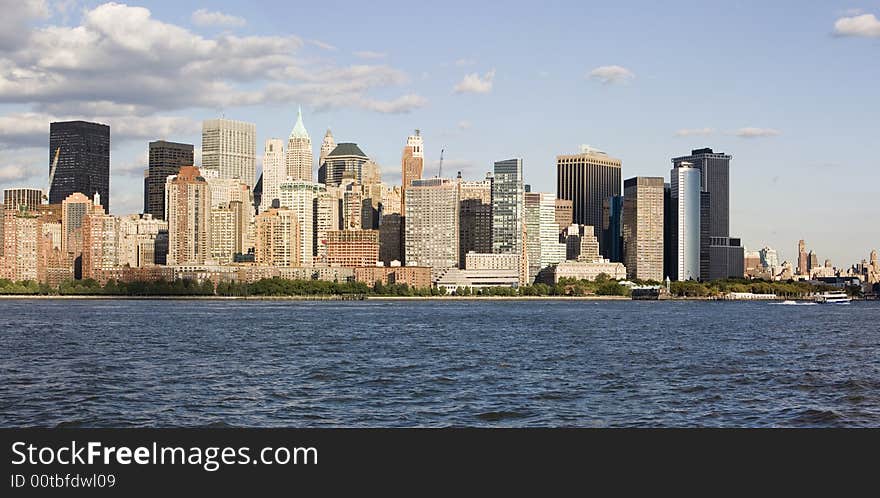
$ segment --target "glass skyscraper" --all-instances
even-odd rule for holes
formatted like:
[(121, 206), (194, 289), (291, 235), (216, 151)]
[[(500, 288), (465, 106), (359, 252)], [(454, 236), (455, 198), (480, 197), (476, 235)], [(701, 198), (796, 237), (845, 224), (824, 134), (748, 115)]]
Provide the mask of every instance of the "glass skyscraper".
[(101, 203), (107, 212), (110, 212), (109, 180), (110, 176), (110, 127), (107, 125), (82, 121), (70, 121), (50, 123), (49, 158), (50, 173), (57, 153), (58, 161), (50, 187), (49, 204), (59, 204), (71, 194), (79, 192), (92, 199), (96, 193), (100, 195)]
[(523, 223), (524, 185), (522, 173), (523, 165), (522, 159), (511, 159), (503, 161), (499, 161), (494, 164), (494, 172), (492, 184), (492, 253), (521, 253), (523, 249)]

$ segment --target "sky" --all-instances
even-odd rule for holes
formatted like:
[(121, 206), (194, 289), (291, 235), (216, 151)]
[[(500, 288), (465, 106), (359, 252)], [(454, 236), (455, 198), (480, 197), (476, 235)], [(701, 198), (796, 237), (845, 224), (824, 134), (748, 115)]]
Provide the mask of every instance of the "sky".
[(586, 143), (622, 160), (624, 176), (669, 176), (671, 158), (705, 146), (731, 155), (731, 235), (741, 236), (747, 248), (775, 247), (783, 259), (795, 261), (798, 239), (840, 268), (858, 262), (880, 245), (880, 162), (876, 150), (880, 137), (880, 1), (535, 1), (477, 2), (348, 1), (294, 2), (278, 0), (166, 1), (131, 0), (129, 4), (71, 0), (0, 0), (0, 183), (0, 187), (23, 186), (47, 188), (49, 121), (74, 119), (97, 120), (111, 125), (111, 195), (114, 215), (140, 212), (149, 140), (163, 139), (200, 145), (201, 121), (220, 116), (257, 123), (258, 165), (266, 138), (289, 136), (301, 104), (316, 154), (326, 128), (331, 128), (337, 142), (354, 141), (382, 167), (384, 182), (399, 183), (401, 151), (413, 129), (420, 129), (425, 141), (427, 176), (436, 176), (441, 149), (445, 149), (444, 177), (459, 171), (468, 179), (482, 178), (496, 160), (523, 157), (525, 179), (534, 191), (555, 192), (555, 155), (575, 152)]

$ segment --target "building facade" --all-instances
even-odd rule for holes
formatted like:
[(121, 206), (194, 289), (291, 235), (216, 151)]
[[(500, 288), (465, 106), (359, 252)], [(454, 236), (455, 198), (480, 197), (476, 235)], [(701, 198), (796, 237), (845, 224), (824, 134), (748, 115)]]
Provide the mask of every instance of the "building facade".
[(14, 211), (24, 209), (36, 212), (42, 203), (43, 190), (32, 188), (8, 188), (3, 190), (3, 207), (8, 210)]
[(279, 199), (279, 187), (287, 178), (287, 167), (285, 163), (284, 146), (282, 139), (273, 138), (266, 140), (264, 147), (264, 153), (262, 167), (262, 190), (259, 211), (261, 212), (266, 211), (272, 207), (273, 201)]
[(499, 253), (522, 253), (524, 246), (523, 234), (524, 226), (523, 212), (524, 206), (523, 162), (521, 158), (495, 162), (494, 167), (492, 185), (492, 252)]
[(623, 229), (624, 251), (624, 262), (630, 279), (659, 282), (663, 280), (664, 242), (664, 179), (660, 177), (635, 177), (625, 180), (624, 186)]
[(71, 194), (80, 192), (92, 199), (98, 193), (106, 210), (110, 210), (110, 127), (107, 125), (82, 121), (50, 123), (49, 156), (49, 167), (50, 175), (57, 155), (57, 162), (51, 182), (48, 197), (50, 204), (59, 204)]
[[(286, 176), (294, 180), (313, 181), (312, 166), (313, 168), (313, 155), (311, 139), (303, 123), (301, 106), (298, 110), (297, 120), (288, 140), (285, 158), (286, 170)], [(264, 185), (264, 196), (265, 194), (265, 183)]]
[(149, 142), (148, 161), (148, 168), (145, 173), (144, 184), (144, 213), (149, 214), (156, 220), (165, 220), (165, 189), (167, 177), (178, 173), (181, 166), (194, 166), (194, 146), (190, 144), (178, 143), (161, 140)]
[(433, 268), (453, 268), (459, 265), (459, 194), (457, 182), (449, 179), (435, 179), (414, 180), (412, 186), (406, 190), (405, 259), (407, 266), (425, 266)]
[(702, 214), (701, 205), (701, 171), (688, 162), (682, 160), (671, 172), (671, 204), (674, 211), (672, 218), (674, 225), (670, 228), (673, 234), (671, 238), (674, 245), (674, 257), (672, 261), (675, 267), (667, 272), (671, 279), (680, 281), (695, 280), (701, 280), (701, 218)]
[(331, 266), (354, 267), (376, 266), (379, 260), (379, 232), (375, 230), (339, 230), (327, 232), (327, 264)]
[(255, 219), (256, 230), (255, 241), (255, 262), (260, 265), (276, 267), (301, 267), (300, 254), (301, 243), (300, 238), (301, 232), (296, 213), (290, 209), (284, 208), (278, 209), (273, 208), (259, 214)]
[(318, 174), (318, 182), (330, 186), (340, 186), (346, 178), (350, 179), (358, 183), (362, 183), (364, 166), (369, 160), (368, 156), (354, 143), (340, 143), (326, 156), (322, 165), (320, 166)]
[(221, 179), (236, 179), (247, 185), (250, 189), (254, 188), (256, 181), (256, 124), (226, 119), (211, 119), (203, 122), (202, 137), (202, 169), (212, 169), (217, 171)]
[[(602, 207), (605, 199), (621, 194), (621, 161), (593, 148), (584, 146), (579, 154), (557, 156), (557, 198), (571, 200), (573, 204), (572, 213), (573, 223), (602, 228), (603, 214)], [(601, 247), (607, 246), (601, 231), (597, 235)], [(603, 256), (609, 257), (608, 253)]]
[(211, 257), (210, 236), (211, 196), (209, 184), (201, 175), (199, 169), (193, 166), (181, 167), (177, 175), (169, 176), (166, 182), (166, 214), (168, 218), (169, 244), (167, 259), (167, 265), (205, 264)]

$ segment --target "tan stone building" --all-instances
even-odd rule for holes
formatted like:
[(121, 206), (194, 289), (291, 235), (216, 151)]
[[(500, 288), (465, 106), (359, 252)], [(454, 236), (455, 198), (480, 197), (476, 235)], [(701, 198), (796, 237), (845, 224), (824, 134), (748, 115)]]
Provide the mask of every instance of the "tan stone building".
[(166, 185), (166, 212), (169, 228), (169, 245), (167, 259), (167, 265), (196, 264), (204, 264), (211, 256), (210, 218), (211, 208), (211, 195), (208, 183), (196, 167), (187, 166), (181, 168), (177, 175), (169, 176)]
[(623, 231), (625, 264), (628, 278), (634, 279), (655, 281), (659, 282), (663, 280), (664, 248), (664, 179), (660, 177), (636, 177), (625, 180), (624, 188)]
[(296, 267), (301, 266), (300, 253), (300, 226), (296, 214), (293, 210), (284, 208), (280, 209), (273, 208), (264, 213), (260, 213), (256, 218), (255, 260), (257, 264), (276, 267)]

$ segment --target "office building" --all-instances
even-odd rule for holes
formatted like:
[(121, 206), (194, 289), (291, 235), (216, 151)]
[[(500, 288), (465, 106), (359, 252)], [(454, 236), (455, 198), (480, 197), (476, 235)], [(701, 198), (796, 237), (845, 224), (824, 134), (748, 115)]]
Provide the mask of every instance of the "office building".
[(525, 243), (528, 265), (528, 283), (534, 282), (538, 274), (542, 269), (566, 260), (567, 247), (565, 243), (560, 242), (558, 227), (556, 223), (556, 200), (555, 195), (547, 193), (529, 193), (524, 193), (524, 207)]
[(591, 263), (599, 261), (601, 259), (598, 240), (595, 234), (594, 228), (589, 226), (572, 224), (563, 233), (562, 237), (564, 241), (566, 249), (566, 260), (573, 261)]
[(54, 122), (50, 124), (49, 157), (49, 170), (51, 176), (56, 157), (57, 161), (47, 195), (50, 204), (59, 204), (72, 194), (79, 192), (92, 199), (97, 192), (105, 208), (109, 213), (110, 207), (110, 127), (103, 124), (80, 121)]
[(223, 264), (232, 263), (236, 255), (246, 254), (249, 247), (248, 228), (250, 221), (249, 206), (239, 201), (232, 201), (211, 209), (210, 217), (211, 251), (211, 260), (216, 263)]
[(23, 209), (36, 212), (42, 203), (42, 190), (33, 188), (8, 188), (3, 190), (3, 207), (8, 210), (14, 211)]
[(400, 212), (405, 214), (405, 193), (408, 188), (412, 186), (412, 181), (422, 179), (424, 168), (424, 146), (423, 139), (420, 134), (420, 130), (416, 129), (414, 135), (407, 137), (407, 143), (403, 150), (401, 163), (402, 171), (402, 183), (403, 195), (401, 197), (401, 203)]
[[(603, 227), (603, 202), (609, 197), (621, 195), (621, 160), (608, 156), (605, 152), (583, 145), (579, 154), (557, 156), (557, 198), (571, 200), (573, 204), (572, 213), (573, 223), (598, 227)], [(600, 231), (597, 235), (601, 248), (606, 247), (604, 234)], [(602, 254), (607, 258), (610, 254)]]
[(365, 153), (354, 143), (340, 143), (325, 157), (324, 162), (319, 168), (318, 179), (319, 182), (328, 186), (340, 186), (346, 178), (350, 179), (358, 183), (362, 183), (364, 166), (369, 160)]
[(664, 198), (664, 179), (660, 177), (636, 177), (627, 179), (624, 183), (623, 230), (624, 248), (624, 262), (630, 279), (659, 282), (663, 280), (663, 264), (664, 248), (663, 244)]
[[(521, 253), (524, 248), (523, 234), (524, 226), (523, 214), (524, 202), (523, 162), (521, 158), (495, 162), (492, 183), (492, 252), (499, 253)], [(555, 219), (555, 203), (554, 205), (554, 221)]]
[(211, 196), (209, 184), (201, 174), (199, 169), (193, 166), (181, 167), (177, 175), (169, 176), (166, 182), (166, 215), (168, 219), (169, 243), (167, 258), (167, 265), (203, 265), (211, 258), (210, 235)]
[(144, 213), (149, 214), (156, 220), (165, 220), (165, 187), (168, 176), (175, 175), (179, 172), (180, 167), (194, 165), (194, 146), (190, 144), (178, 143), (160, 140), (149, 143), (148, 160), (148, 167), (144, 180)]
[(326, 189), (324, 185), (308, 181), (296, 180), (282, 183), (279, 190), (280, 198), (280, 207), (291, 209), (295, 215), (299, 232), (297, 239), (299, 246), (299, 254), (297, 258), (300, 265), (305, 266), (311, 266), (314, 260), (315, 244), (315, 215), (316, 201)]
[(459, 260), (464, 261), (465, 255), (471, 252), (483, 254), (492, 252), (492, 181), (491, 176), (481, 181), (459, 181), (460, 197), (460, 253)]
[(701, 279), (701, 250), (702, 244), (701, 221), (702, 215), (701, 204), (701, 171), (688, 162), (684, 161), (677, 164), (671, 171), (671, 204), (674, 211), (673, 224), (671, 228), (674, 249), (673, 268), (667, 272), (671, 279), (681, 281)]
[(202, 137), (202, 170), (217, 170), (220, 179), (238, 179), (252, 190), (256, 183), (256, 124), (226, 119), (211, 119), (203, 122)]
[(328, 128), (323, 139), (320, 149), (320, 152), (318, 166), (322, 166), (325, 162), (327, 156), (335, 149), (336, 145), (334, 138), (330, 129)]
[(573, 224), (573, 201), (568, 199), (564, 199), (556, 198), (556, 208), (555, 212), (556, 216), (556, 222), (559, 227), (559, 232), (561, 233), (568, 227)]
[[(623, 234), (624, 198), (621, 194), (604, 199), (602, 206), (603, 213), (601, 230), (596, 230), (596, 234), (597, 240), (601, 240), (604, 246), (600, 245), (600, 253), (613, 262), (624, 262), (624, 239)], [(600, 232), (602, 236), (599, 237)]]
[(262, 212), (271, 208), (273, 201), (279, 198), (279, 190), (280, 184), (287, 180), (287, 167), (285, 163), (284, 147), (281, 139), (273, 138), (266, 140), (264, 147), (264, 153), (262, 166), (261, 183), (262, 190), (260, 198), (259, 211)]
[[(312, 169), (313, 165), (313, 154), (311, 140), (309, 135), (303, 123), (301, 106), (298, 110), (297, 120), (288, 140), (285, 158), (286, 170), (286, 176), (294, 180), (313, 181)], [(266, 186), (264, 183), (264, 195)]]

